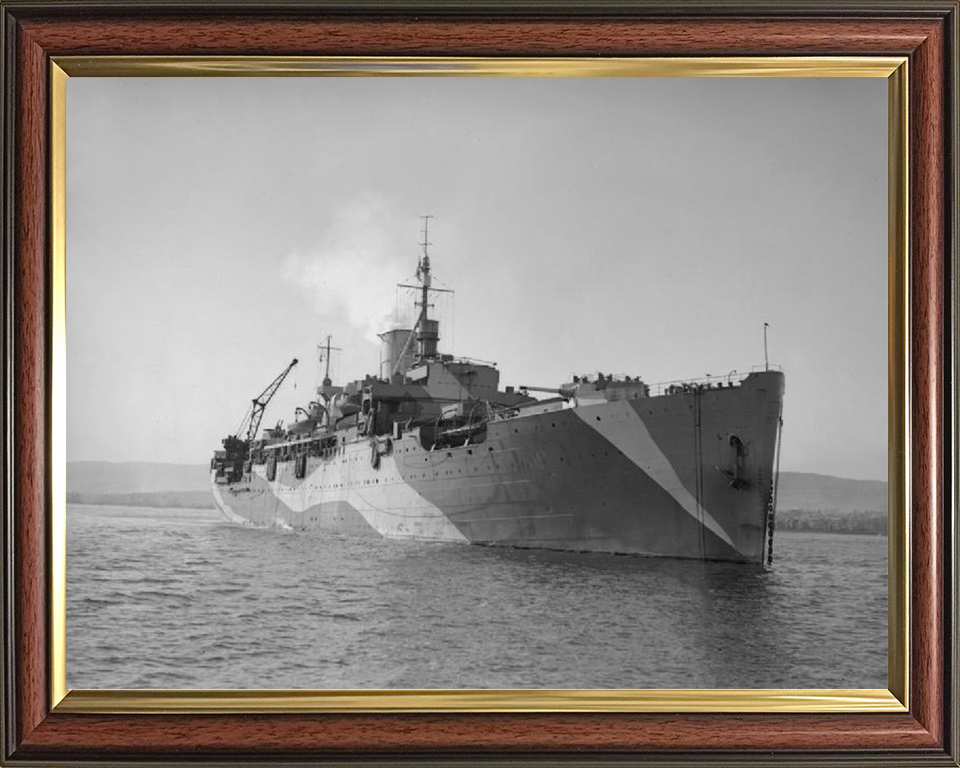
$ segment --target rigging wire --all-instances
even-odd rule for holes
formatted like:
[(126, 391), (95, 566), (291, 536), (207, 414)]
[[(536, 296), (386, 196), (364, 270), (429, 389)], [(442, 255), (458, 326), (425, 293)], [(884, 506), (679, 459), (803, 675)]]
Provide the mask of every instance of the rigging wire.
[(244, 429), (252, 415), (253, 405), (251, 404), (248, 408), (245, 414), (242, 418), (234, 434), (239, 437), (243, 433)]

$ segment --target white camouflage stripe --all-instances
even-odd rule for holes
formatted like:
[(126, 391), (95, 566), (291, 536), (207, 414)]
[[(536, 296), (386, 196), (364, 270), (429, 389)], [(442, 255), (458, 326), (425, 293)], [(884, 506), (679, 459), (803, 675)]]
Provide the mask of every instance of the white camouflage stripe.
[[(682, 508), (699, 522), (702, 518), (703, 525), (733, 548), (733, 541), (719, 523), (702, 505), (698, 505), (696, 499), (685, 487), (676, 472), (651, 435), (636, 410), (627, 401), (614, 401), (601, 406), (576, 408), (572, 411), (586, 424), (598, 432), (675, 499)], [(596, 415), (601, 415), (601, 420), (597, 422)]]
[[(324, 494), (316, 490), (324, 483), (340, 484), (339, 488), (329, 494), (329, 501), (345, 502), (363, 517), (372, 528), (385, 537), (457, 542), (469, 541), (440, 509), (424, 498), (402, 478), (392, 456), (383, 456), (376, 477), (379, 483), (366, 485), (351, 485), (351, 476), (354, 472), (350, 462), (319, 466), (296, 486), (287, 486), (281, 483), (279, 471), (276, 480), (270, 483), (272, 492), (291, 511), (301, 513), (324, 501)], [(266, 482), (265, 467), (257, 466), (253, 469)], [(365, 447), (357, 451), (365, 458), (370, 453)], [(357, 475), (370, 476), (365, 466)]]

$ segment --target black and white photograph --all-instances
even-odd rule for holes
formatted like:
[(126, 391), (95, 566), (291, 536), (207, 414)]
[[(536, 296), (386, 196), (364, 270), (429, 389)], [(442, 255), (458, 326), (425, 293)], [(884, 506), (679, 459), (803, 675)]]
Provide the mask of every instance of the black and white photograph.
[(888, 82), (883, 78), (809, 77), (78, 77), (67, 80), (66, 227), (66, 685), (73, 689), (887, 689), (888, 656)]

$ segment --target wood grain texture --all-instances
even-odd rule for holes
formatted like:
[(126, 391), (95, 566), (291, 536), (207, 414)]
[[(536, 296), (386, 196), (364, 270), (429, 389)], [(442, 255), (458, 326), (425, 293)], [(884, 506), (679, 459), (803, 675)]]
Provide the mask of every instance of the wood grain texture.
[(938, 744), (908, 715), (811, 716), (625, 715), (333, 715), (302, 717), (293, 715), (128, 717), (54, 714), (29, 736), (23, 755), (51, 756), (62, 750), (84, 750), (95, 744), (99, 752), (121, 755), (186, 748), (207, 755), (227, 756), (269, 749), (290, 757), (316, 753), (339, 754), (370, 750), (389, 753), (409, 751), (442, 753), (479, 751), (514, 752), (590, 752), (709, 749), (732, 751), (761, 750), (899, 750), (934, 750)]
[(941, 351), (943, 342), (944, 206), (944, 99), (945, 54), (942, 29), (936, 29), (916, 51), (911, 62), (911, 174), (912, 233), (911, 237), (912, 301), (912, 438), (912, 572), (912, 627), (911, 708), (916, 719), (940, 742), (943, 737), (943, 543), (943, 445), (944, 393)]
[(149, 54), (372, 55), (626, 56), (637, 55), (747, 55), (761, 51), (786, 55), (858, 53), (864, 55), (912, 51), (930, 35), (937, 22), (926, 19), (864, 21), (852, 35), (850, 23), (837, 19), (810, 19), (788, 22), (766, 19), (650, 19), (639, 23), (631, 19), (546, 19), (518, 21), (432, 18), (370, 20), (332, 17), (315, 19), (136, 19), (24, 20), (24, 33), (52, 55)]
[[(283, 17), (260, 15), (179, 18), (170, 14), (149, 17), (119, 9), (96, 16), (67, 8), (55, 16), (28, 10), (18, 21), (15, 146), (17, 161), (15, 270), (16, 282), (16, 598), (16, 757), (41, 761), (94, 756), (142, 760), (175, 753), (182, 759), (371, 758), (420, 761), (428, 757), (487, 758), (509, 756), (624, 757), (681, 752), (704, 762), (732, 753), (747, 762), (775, 751), (827, 763), (856, 749), (877, 761), (948, 764), (943, 750), (945, 654), (944, 587), (944, 468), (943, 421), (948, 415), (943, 361), (945, 245), (954, 234), (947, 231), (946, 87), (948, 51), (943, 18), (914, 14), (836, 18), (524, 18), (516, 19), (436, 16), (360, 18), (334, 13)], [(911, 243), (913, 391), (912, 493), (913, 539), (911, 710), (910, 715), (355, 715), (115, 716), (47, 714), (46, 587), (46, 345), (48, 308), (46, 238), (46, 68), (49, 55), (120, 54), (507, 55), (511, 56), (865, 54), (911, 56)]]
[(21, 740), (47, 716), (46, 511), (47, 408), (46, 403), (47, 317), (46, 272), (46, 58), (42, 48), (20, 37), (16, 52), (18, 73), (16, 130), (19, 137), (16, 167), (17, 188), (15, 232), (14, 290), (17, 298), (14, 307), (14, 392), (16, 407), (14, 426), (15, 474), (14, 500), (16, 520), (15, 537), (16, 663), (17, 680), (18, 734)]

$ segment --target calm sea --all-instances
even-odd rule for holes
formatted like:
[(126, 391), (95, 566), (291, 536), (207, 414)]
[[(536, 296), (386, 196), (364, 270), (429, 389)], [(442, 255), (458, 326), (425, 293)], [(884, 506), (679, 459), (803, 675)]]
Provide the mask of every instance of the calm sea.
[(67, 685), (72, 688), (631, 688), (886, 688), (887, 539), (881, 537), (778, 532), (773, 570), (709, 563), (331, 537), (231, 525), (212, 510), (170, 510), (70, 505), (67, 516)]

